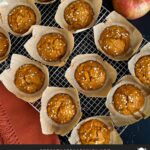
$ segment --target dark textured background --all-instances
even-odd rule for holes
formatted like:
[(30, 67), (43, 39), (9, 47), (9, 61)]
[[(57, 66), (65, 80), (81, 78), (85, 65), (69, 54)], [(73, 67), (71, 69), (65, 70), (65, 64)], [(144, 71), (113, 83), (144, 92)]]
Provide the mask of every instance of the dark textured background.
[[(149, 119), (141, 121), (139, 123), (129, 126), (122, 135), (122, 137), (125, 145), (126, 144), (150, 144), (150, 117)], [(149, 41), (150, 41), (150, 11), (148, 14), (141, 18), (133, 21), (131, 21), (141, 32), (143, 35), (143, 37)], [(111, 11), (113, 10), (112, 3), (111, 5), (111, 0), (104, 0), (103, 3), (104, 6)]]

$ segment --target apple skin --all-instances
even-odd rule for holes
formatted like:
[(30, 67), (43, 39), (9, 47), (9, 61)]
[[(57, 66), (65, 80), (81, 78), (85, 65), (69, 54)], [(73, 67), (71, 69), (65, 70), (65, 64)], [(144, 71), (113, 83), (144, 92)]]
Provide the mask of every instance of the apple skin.
[(121, 14), (128, 19), (133, 20), (139, 18), (143, 16), (150, 11), (150, 0), (112, 0), (113, 6), (116, 11)]

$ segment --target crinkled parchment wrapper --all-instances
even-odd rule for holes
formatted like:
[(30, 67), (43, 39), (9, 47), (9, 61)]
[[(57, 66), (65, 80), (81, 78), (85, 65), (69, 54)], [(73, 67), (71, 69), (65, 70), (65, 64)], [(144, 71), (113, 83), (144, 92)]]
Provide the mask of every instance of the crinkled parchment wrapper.
[(19, 34), (12, 31), (8, 23), (8, 14), (9, 14), (11, 10), (20, 5), (28, 6), (29, 7), (33, 10), (34, 10), (34, 11), (36, 15), (36, 24), (40, 24), (41, 22), (41, 14), (40, 12), (34, 3), (34, 0), (2, 0), (0, 3), (0, 7), (1, 21), (4, 25), (6, 27), (7, 31), (16, 36), (25, 36), (31, 33), (32, 32), (32, 28), (30, 28), (27, 32), (23, 34)]
[(110, 129), (111, 130), (110, 139), (110, 143), (108, 144), (123, 144), (123, 142), (120, 136), (116, 130), (115, 129), (112, 122), (111, 118), (108, 116), (94, 116), (96, 117), (91, 117), (84, 120), (79, 123), (73, 130), (69, 139), (70, 144), (81, 144), (80, 139), (78, 133), (78, 129), (79, 129), (81, 125), (90, 120), (95, 119), (99, 120), (106, 124)]
[(144, 84), (136, 77), (135, 72), (135, 65), (138, 60), (142, 57), (148, 55), (150, 55), (150, 43), (147, 43), (140, 51), (140, 52), (133, 56), (128, 63), (128, 67), (130, 72), (140, 84), (148, 90), (149, 90), (150, 93), (150, 86)]
[[(64, 15), (64, 11), (67, 6), (71, 3), (75, 1), (76, 0), (62, 0), (64, 1), (60, 1), (62, 2), (59, 6), (56, 13), (55, 18), (56, 22), (63, 28), (69, 30), (67, 22), (65, 20)], [(94, 12), (94, 16), (93, 20), (90, 25), (85, 28), (74, 31), (73, 30), (70, 32), (74, 33), (78, 33), (86, 30), (92, 27), (95, 23), (99, 15), (101, 8), (102, 4), (102, 0), (84, 0), (87, 2), (92, 6)]]
[[(112, 87), (112, 83), (114, 83), (116, 81), (117, 73), (115, 69), (108, 63), (106, 62), (108, 61), (103, 61), (103, 60), (100, 55), (94, 54), (81, 54), (73, 58), (72, 63), (71, 61), (71, 65), (67, 70), (65, 74), (66, 79), (68, 80), (73, 87), (77, 88), (77, 90), (88, 97), (106, 97), (109, 91)], [(74, 75), (77, 67), (82, 63), (87, 62), (85, 61), (89, 61), (91, 60), (96, 61), (100, 63), (105, 69), (106, 70), (107, 78), (105, 83), (103, 87), (99, 89), (95, 90), (91, 90), (91, 91), (89, 90), (87, 91), (81, 88), (77, 82)]]
[[(67, 31), (67, 30), (55, 27), (49, 27), (37, 25), (36, 25), (31, 28), (33, 28), (32, 37), (26, 42), (24, 46), (27, 51), (31, 57), (32, 57), (36, 60), (44, 64), (51, 66), (57, 66), (61, 67), (65, 65), (70, 55), (73, 50), (74, 46), (74, 38), (71, 32)], [(63, 58), (62, 57), (60, 61), (56, 61), (50, 62), (43, 60), (41, 56), (39, 54), (37, 50), (37, 45), (39, 41), (43, 35), (47, 34), (50, 33), (58, 33), (62, 35), (63, 35), (67, 42), (67, 49), (66, 53)]]
[[(43, 65), (24, 56), (23, 55), (13, 54), (11, 60), (10, 68), (3, 71), (3, 72), (0, 76), (0, 80), (5, 86), (8, 90), (14, 94), (19, 98), (27, 102), (34, 102), (41, 98), (43, 92), (49, 84), (49, 73), (47, 67), (46, 67)], [(27, 94), (19, 90), (16, 86), (14, 82), (15, 78), (16, 71), (22, 66), (26, 64), (31, 64), (35, 65), (42, 70), (45, 75), (45, 81), (43, 86), (40, 90), (35, 93), (31, 94)]]
[[(67, 88), (51, 87), (47, 87), (47, 88), (44, 92), (42, 96), (41, 103), (40, 119), (42, 131), (42, 133), (47, 135), (55, 133), (56, 134), (63, 136), (70, 132), (79, 121), (82, 115), (81, 109), (80, 102), (77, 90), (72, 88)], [(77, 112), (73, 119), (68, 123), (64, 124), (59, 124), (55, 122), (48, 116), (47, 111), (47, 105), (50, 99), (57, 94), (59, 94), (60, 93), (65, 93), (71, 96), (76, 104)]]
[[(114, 11), (110, 13), (106, 18), (106, 22), (104, 23), (99, 23), (98, 25), (94, 26), (93, 31), (94, 29), (94, 39), (97, 49), (99, 50), (109, 58), (116, 61), (122, 61), (127, 60), (134, 54), (138, 51), (138, 49), (140, 46), (143, 39), (142, 34), (130, 23), (122, 16), (116, 12)], [(103, 32), (106, 27), (112, 26), (113, 25), (119, 25), (127, 29), (130, 34), (130, 47), (127, 53), (121, 56), (115, 57), (111, 57), (113, 56), (109, 55), (104, 51), (102, 49), (98, 41), (99, 41), (100, 36), (102, 32)]]
[[(148, 93), (136, 82), (132, 76), (128, 75), (125, 76), (120, 80), (119, 81), (110, 91), (108, 94), (107, 99), (105, 105), (106, 103), (106, 106), (109, 110), (110, 111), (110, 115), (116, 127), (117, 126), (121, 126), (130, 125), (135, 123), (141, 120), (141, 119), (145, 119), (149, 117), (150, 115), (150, 96), (148, 96)], [(141, 109), (140, 111), (135, 113), (133, 117), (133, 115), (124, 115), (120, 113), (117, 111), (116, 110), (113, 105), (113, 95), (117, 89), (123, 85), (125, 85), (126, 84), (131, 84), (137, 87), (142, 90), (145, 97), (145, 101), (144, 105)]]
[(39, 0), (35, 0), (35, 3), (44, 4), (51, 4), (55, 2), (57, 0), (49, 0), (49, 2), (42, 2)]
[(1, 23), (0, 26), (0, 33), (2, 33), (7, 37), (9, 41), (9, 45), (7, 53), (5, 54), (6, 55), (1, 58), (0, 59), (0, 63), (4, 62), (8, 57), (9, 54), (11, 49), (11, 42), (10, 37), (8, 33), (5, 29)]

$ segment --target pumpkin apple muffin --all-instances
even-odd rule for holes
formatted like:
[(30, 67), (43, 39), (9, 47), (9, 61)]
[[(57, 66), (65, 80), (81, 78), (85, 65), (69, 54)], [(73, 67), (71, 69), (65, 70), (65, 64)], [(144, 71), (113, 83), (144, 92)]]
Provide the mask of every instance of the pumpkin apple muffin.
[(36, 15), (34, 11), (34, 9), (33, 11), (30, 7), (22, 5), (21, 5), (19, 6), (18, 6), (11, 10), (8, 16), (8, 23), (13, 32), (20, 34), (23, 34), (29, 30), (31, 26), (36, 24)]
[(93, 9), (90, 4), (83, 0), (77, 0), (71, 3), (65, 8), (64, 15), (65, 20), (69, 26), (70, 29), (75, 30), (84, 28), (90, 25), (93, 19), (94, 15)]
[(65, 124), (71, 121), (75, 115), (76, 113), (76, 106), (74, 102), (72, 97), (69, 95), (64, 93), (60, 93), (58, 94), (57, 94), (50, 99), (47, 106), (47, 112), (49, 117), (54, 121), (59, 124)]
[(143, 107), (145, 99), (142, 91), (138, 88), (133, 85), (129, 84), (124, 84), (126, 85), (123, 85), (116, 90), (113, 96), (113, 101), (115, 109), (120, 113), (124, 115), (132, 115), (137, 112)]
[(42, 88), (43, 85), (45, 80), (45, 76), (43, 72), (42, 73), (41, 69), (36, 66), (32, 64), (27, 64), (22, 66), (16, 71), (15, 80), (16, 81), (14, 81), (17, 88), (23, 92), (28, 94), (32, 94), (38, 91)]
[(79, 137), (81, 142), (81, 144), (109, 144), (110, 142), (110, 130), (106, 124), (105, 125), (102, 121), (95, 119), (91, 119), (93, 120), (90, 120), (82, 124), (78, 130)]
[(116, 25), (111, 25), (113, 26), (110, 26), (104, 29), (104, 31), (102, 32), (100, 36), (99, 43), (103, 51), (107, 54), (113, 57), (121, 56), (127, 53), (129, 49), (130, 45), (130, 34), (124, 27)]
[(78, 66), (75, 72), (75, 78), (77, 82), (80, 86), (82, 89), (87, 90), (96, 90), (100, 88), (105, 84), (106, 78), (106, 72), (104, 68), (99, 62), (95, 61), (91, 61), (93, 60), (89, 61), (83, 63)]
[(50, 34), (43, 35), (39, 41), (37, 45), (37, 50), (39, 54), (42, 58), (43, 60), (51, 62), (52, 61), (59, 61), (66, 53), (67, 48), (67, 44), (66, 40), (63, 35), (62, 35), (58, 33), (48, 33)]
[(2, 33), (0, 33), (0, 60), (4, 58), (9, 48), (9, 41), (7, 37)]
[(150, 86), (150, 55), (148, 55), (146, 56), (141, 57), (136, 63), (135, 66), (135, 74), (138, 79), (144, 84)]

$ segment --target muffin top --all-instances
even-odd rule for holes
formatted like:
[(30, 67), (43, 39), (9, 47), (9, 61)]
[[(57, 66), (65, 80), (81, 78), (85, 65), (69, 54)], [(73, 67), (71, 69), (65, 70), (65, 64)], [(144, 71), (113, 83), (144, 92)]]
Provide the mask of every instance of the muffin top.
[(27, 6), (21, 5), (19, 6), (18, 6), (12, 9), (9, 14), (8, 17), (8, 23), (12, 31), (19, 34), (23, 34), (27, 32), (30, 28), (31, 26), (36, 24), (36, 15), (34, 11), (29, 7)]
[(95, 119), (91, 119), (93, 120), (90, 120), (86, 122), (81, 125), (78, 131), (79, 137), (82, 144), (109, 144), (110, 142), (110, 130), (107, 125), (105, 125), (102, 121)]
[(77, 68), (75, 72), (75, 78), (80, 87), (85, 90), (95, 90), (101, 88), (105, 84), (106, 78), (106, 72), (104, 68), (99, 62), (95, 61), (91, 61), (93, 60), (89, 61), (88, 61), (80, 64)]
[(0, 31), (0, 59), (4, 57), (6, 54), (9, 48), (9, 41), (7, 37), (2, 33)]
[(44, 84), (45, 79), (45, 75), (41, 70), (41, 69), (36, 66), (32, 64), (26, 64), (22, 66), (16, 71), (15, 80), (16, 81), (14, 81), (17, 88), (23, 92), (28, 94), (32, 94), (40, 90)]
[(47, 106), (47, 112), (49, 117), (54, 121), (59, 124), (65, 124), (71, 121), (75, 115), (76, 113), (76, 106), (74, 102), (72, 97), (70, 95), (62, 93), (58, 93), (60, 94), (57, 94), (50, 99)]
[(135, 67), (135, 74), (138, 79), (144, 84), (150, 86), (150, 55), (147, 55), (142, 57), (136, 62)]
[(113, 57), (121, 56), (127, 53), (129, 49), (130, 45), (130, 35), (129, 33), (124, 27), (116, 25), (111, 26), (107, 27), (103, 30), (103, 31), (100, 36), (99, 43), (103, 51), (107, 54)]
[(120, 113), (124, 115), (132, 115), (137, 112), (143, 107), (145, 99), (142, 91), (138, 88), (133, 85), (129, 84), (125, 84), (125, 85), (120, 86), (115, 92), (113, 96), (113, 101), (115, 109)]
[(66, 54), (67, 48), (67, 44), (66, 40), (63, 35), (62, 35), (58, 33), (48, 33), (50, 34), (46, 34), (42, 36), (37, 45), (37, 50), (39, 54), (42, 58), (43, 60), (51, 62), (52, 61), (57, 61), (61, 60), (62, 57)]
[(65, 8), (64, 15), (65, 20), (69, 26), (70, 29), (73, 30), (81, 29), (86, 27), (90, 25), (93, 19), (94, 15), (93, 9), (92, 8), (90, 4), (83, 0), (77, 0), (71, 3)]

